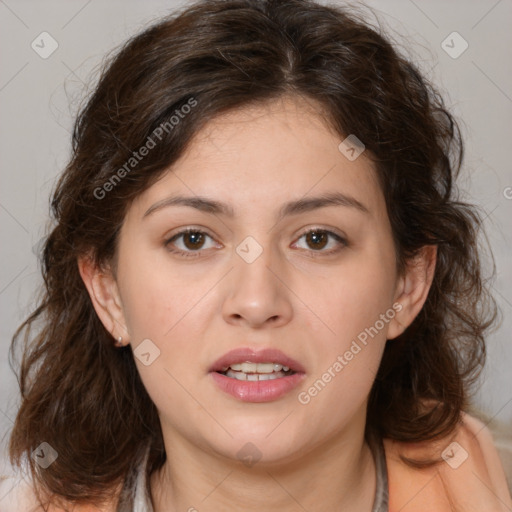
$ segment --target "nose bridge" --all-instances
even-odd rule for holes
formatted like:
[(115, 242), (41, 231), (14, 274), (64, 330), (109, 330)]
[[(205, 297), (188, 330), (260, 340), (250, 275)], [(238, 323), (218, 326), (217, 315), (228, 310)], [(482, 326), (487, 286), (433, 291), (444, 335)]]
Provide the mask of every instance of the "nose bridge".
[(281, 275), (283, 271), (283, 267), (276, 257), (278, 250), (271, 243), (272, 237), (259, 234), (258, 241), (255, 236), (249, 235), (238, 244), (235, 249), (235, 267), (232, 272), (230, 289), (224, 304), (224, 313), (228, 319), (241, 318), (254, 325), (263, 323), (269, 319), (278, 320), (282, 322), (288, 321), (291, 314), (291, 305), (286, 286), (284, 286), (285, 276)]
[[(271, 247), (271, 237), (259, 235), (258, 238), (261, 242), (261, 244), (254, 236), (250, 235), (239, 243), (235, 250), (237, 256), (236, 260), (235, 279), (236, 287), (246, 293), (263, 294), (267, 296), (273, 294), (274, 289), (278, 283), (274, 274), (275, 270), (271, 271), (272, 265), (276, 267), (276, 262), (274, 257), (275, 249)], [(257, 300), (257, 295), (253, 298)]]

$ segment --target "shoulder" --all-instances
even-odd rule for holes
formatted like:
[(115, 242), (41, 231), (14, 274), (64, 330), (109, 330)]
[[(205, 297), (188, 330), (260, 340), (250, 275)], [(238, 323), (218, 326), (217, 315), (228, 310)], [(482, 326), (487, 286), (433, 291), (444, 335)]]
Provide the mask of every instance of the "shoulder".
[(512, 423), (505, 424), (492, 418), (485, 418), (485, 421), (492, 433), (494, 444), (498, 452), (499, 457), (504, 469), (510, 493), (512, 494)]
[(0, 510), (3, 512), (39, 512), (43, 510), (37, 500), (33, 489), (28, 480), (16, 475), (9, 475), (11, 476), (0, 477)]
[[(455, 504), (457, 510), (498, 512), (511, 510), (512, 502), (503, 468), (490, 431), (479, 419), (466, 413), (462, 413), (460, 422), (454, 433), (445, 439), (420, 443), (404, 443), (387, 439), (383, 439), (389, 476), (390, 512), (397, 510), (404, 512), (423, 512), (434, 509), (438, 512), (452, 511)], [(403, 457), (414, 460), (436, 459), (436, 463), (427, 467), (413, 467), (403, 462)]]

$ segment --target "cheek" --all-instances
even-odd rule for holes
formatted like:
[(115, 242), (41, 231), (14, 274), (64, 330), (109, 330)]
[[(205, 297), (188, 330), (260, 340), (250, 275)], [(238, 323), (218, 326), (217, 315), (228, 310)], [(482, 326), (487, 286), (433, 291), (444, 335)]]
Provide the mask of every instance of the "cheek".
[(161, 338), (166, 331), (173, 325), (173, 313), (177, 311), (175, 305), (180, 303), (179, 292), (175, 293), (176, 288), (170, 283), (167, 287), (163, 279), (155, 280), (155, 276), (150, 274), (146, 279), (126, 284), (123, 305), (127, 326), (131, 340), (136, 344), (140, 338), (150, 338), (154, 339)]
[(126, 322), (129, 333), (136, 345), (138, 339), (147, 338), (153, 338), (163, 341), (176, 324), (182, 319), (198, 300), (197, 296), (205, 289), (200, 283), (202, 279), (194, 278), (188, 279), (174, 269), (166, 258), (164, 252), (135, 250), (131, 251), (125, 251), (126, 256), (119, 264), (119, 274), (123, 287), (121, 291)]
[[(396, 280), (395, 265), (395, 255), (391, 237), (380, 236), (373, 239), (366, 249), (356, 256), (352, 264), (344, 273), (343, 277), (346, 288), (350, 291), (350, 300), (343, 302), (353, 318), (357, 319), (357, 328), (359, 332), (374, 325), (381, 315), (391, 308), (395, 291)], [(351, 333), (356, 336), (359, 333)]]
[[(323, 333), (327, 346), (333, 346), (337, 349), (342, 349), (345, 344), (362, 332), (374, 325), (379, 319), (381, 314), (385, 314), (392, 306), (395, 286), (394, 262), (389, 258), (385, 259), (376, 251), (361, 251), (350, 255), (335, 269), (312, 286), (312, 278), (307, 278), (303, 284), (302, 296), (308, 297), (307, 303), (311, 310), (309, 326), (320, 335)], [(383, 327), (379, 322), (378, 327), (386, 335), (388, 323)]]
[[(309, 290), (310, 304), (315, 306), (310, 325), (322, 325), (317, 332), (316, 343), (317, 362), (314, 374), (310, 378), (302, 403), (310, 401), (320, 408), (332, 409), (333, 420), (360, 406), (365, 400), (371, 388), (377, 372), (385, 345), (387, 330), (396, 313), (392, 306), (394, 283), (393, 261), (389, 258), (387, 262), (377, 254), (368, 251), (346, 260), (329, 282), (336, 282), (336, 286), (330, 285), (328, 290), (318, 287), (313, 294)], [(318, 323), (318, 317), (324, 321)]]
[[(126, 322), (139, 374), (146, 389), (159, 411), (167, 411), (170, 403), (180, 411), (188, 409), (190, 417), (199, 416), (193, 420), (204, 421), (200, 410), (192, 411), (190, 396), (184, 389), (191, 389), (190, 377), (186, 369), (191, 367), (198, 352), (190, 349), (191, 345), (199, 337), (198, 330), (200, 326), (198, 319), (203, 303), (199, 301), (207, 289), (203, 283), (211, 281), (211, 277), (197, 278), (175, 271), (170, 262), (157, 253), (133, 250), (124, 252), (128, 255), (119, 264), (120, 281), (124, 284), (121, 291)], [(148, 366), (138, 356), (143, 350), (137, 348), (145, 342), (149, 348), (144, 350), (150, 353)], [(150, 344), (142, 340), (151, 340)]]
[(331, 326), (335, 334), (329, 332), (327, 336), (317, 337), (317, 361), (314, 372), (310, 375), (307, 383), (298, 398), (301, 407), (305, 407), (307, 418), (324, 417), (324, 429), (334, 432), (338, 431), (339, 427), (359, 412), (363, 411), (368, 396), (377, 374), (385, 344), (388, 324), (379, 317), (391, 308), (386, 295), (372, 294), (370, 298), (367, 293), (361, 291), (360, 287), (363, 282), (359, 280), (354, 282), (354, 287), (351, 291), (347, 279), (345, 291), (334, 297), (326, 306), (331, 312)]

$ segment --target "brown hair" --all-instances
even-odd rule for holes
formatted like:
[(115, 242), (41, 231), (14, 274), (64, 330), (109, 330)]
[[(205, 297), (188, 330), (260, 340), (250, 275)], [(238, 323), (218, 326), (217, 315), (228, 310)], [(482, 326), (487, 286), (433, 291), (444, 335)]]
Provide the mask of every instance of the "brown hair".
[[(389, 340), (369, 400), (367, 424), (391, 439), (417, 442), (452, 432), (467, 401), (467, 392), (484, 362), (485, 350), (483, 334), (496, 318), (496, 306), (481, 275), (477, 238), (482, 219), (474, 207), (458, 200), (453, 182), (460, 168), (464, 151), (459, 128), (436, 89), (375, 29), (350, 8), (322, 6), (311, 1), (203, 0), (153, 25), (126, 43), (105, 65), (96, 89), (78, 116), (73, 133), (73, 154), (55, 189), (51, 205), (55, 223), (44, 244), (42, 263), (44, 286), (38, 307), (14, 334), (10, 357), (22, 332), (26, 331), (19, 377), (22, 401), (9, 442), (11, 462), (18, 465), (24, 453), (30, 453), (42, 442), (47, 442), (59, 453), (56, 461), (43, 471), (28, 457), (33, 480), (51, 493), (77, 503), (103, 504), (140, 459), (144, 445), (151, 444), (149, 471), (162, 466), (166, 456), (157, 412), (139, 377), (130, 348), (118, 349), (96, 314), (78, 270), (77, 257), (90, 253), (97, 266), (115, 262), (117, 235), (131, 201), (155, 182), (182, 153), (194, 134), (212, 118), (233, 109), (278, 98), (285, 94), (297, 95), (314, 102), (341, 139), (354, 133), (364, 144), (379, 177), (393, 231), (399, 272), (424, 245), (438, 245), (438, 258), (434, 279), (425, 305), (410, 327), (397, 339)], [(113, 183), (112, 178), (157, 129), (195, 100), (197, 106), (166, 131), (146, 157)], [(31, 327), (38, 318), (42, 321), (39, 331), (31, 337)], [(113, 185), (103, 194), (106, 181)], [(427, 410), (420, 404), (435, 403)]]

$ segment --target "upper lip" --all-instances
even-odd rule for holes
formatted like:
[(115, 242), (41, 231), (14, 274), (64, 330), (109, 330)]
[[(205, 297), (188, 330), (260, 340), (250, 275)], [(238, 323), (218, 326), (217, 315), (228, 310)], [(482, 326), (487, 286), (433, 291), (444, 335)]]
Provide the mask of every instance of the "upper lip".
[(264, 349), (256, 349), (243, 347), (232, 350), (222, 356), (211, 365), (209, 372), (221, 372), (225, 368), (234, 364), (246, 362), (259, 363), (277, 363), (287, 367), (291, 370), (298, 373), (305, 373), (304, 367), (297, 361), (277, 349), (268, 348)]

